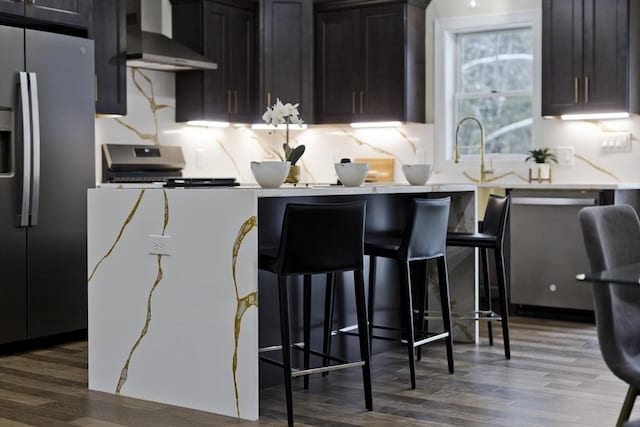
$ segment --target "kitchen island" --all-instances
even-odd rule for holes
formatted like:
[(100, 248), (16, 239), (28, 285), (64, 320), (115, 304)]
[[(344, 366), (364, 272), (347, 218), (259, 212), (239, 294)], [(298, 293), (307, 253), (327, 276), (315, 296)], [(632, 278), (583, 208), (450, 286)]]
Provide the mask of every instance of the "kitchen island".
[[(453, 196), (449, 226), (454, 231), (475, 231), (477, 206), (474, 186), (464, 185), (422, 186), (394, 185), (368, 185), (355, 188), (333, 186), (289, 187), (266, 189), (246, 187), (222, 189), (103, 188), (88, 191), (89, 389), (166, 403), (253, 420), (258, 419), (258, 344), (273, 344), (271, 337), (277, 337), (276, 303), (270, 276), (257, 269), (258, 246), (277, 243), (285, 205), (289, 202), (313, 202), (367, 199), (367, 232), (403, 226), (411, 198)], [(452, 248), (448, 254), (452, 297), (457, 310), (473, 310), (477, 305), (476, 267), (474, 250)], [(460, 340), (474, 341), (478, 335), (474, 323), (455, 322), (455, 337)], [(395, 279), (394, 267), (381, 265), (380, 276)], [(336, 322), (350, 320), (350, 312), (336, 312)], [(384, 314), (390, 308), (383, 304), (379, 309)]]

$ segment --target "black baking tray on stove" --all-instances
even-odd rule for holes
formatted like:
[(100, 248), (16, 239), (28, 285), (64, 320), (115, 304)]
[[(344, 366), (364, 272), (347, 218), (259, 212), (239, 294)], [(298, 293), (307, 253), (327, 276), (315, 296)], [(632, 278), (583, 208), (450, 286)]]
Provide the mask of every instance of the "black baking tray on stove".
[(168, 178), (165, 184), (165, 187), (170, 188), (188, 188), (211, 187), (232, 187), (241, 185), (234, 178)]

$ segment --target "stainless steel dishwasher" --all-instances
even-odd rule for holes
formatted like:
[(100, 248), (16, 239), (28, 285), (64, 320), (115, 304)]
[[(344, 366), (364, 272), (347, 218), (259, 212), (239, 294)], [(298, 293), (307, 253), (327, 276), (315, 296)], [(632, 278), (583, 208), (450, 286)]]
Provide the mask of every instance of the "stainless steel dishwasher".
[(582, 207), (599, 204), (600, 192), (591, 190), (579, 191), (525, 190), (511, 190), (510, 234), (511, 304), (570, 309), (593, 310), (591, 287), (575, 280), (576, 274), (590, 270), (585, 250), (577, 213)]

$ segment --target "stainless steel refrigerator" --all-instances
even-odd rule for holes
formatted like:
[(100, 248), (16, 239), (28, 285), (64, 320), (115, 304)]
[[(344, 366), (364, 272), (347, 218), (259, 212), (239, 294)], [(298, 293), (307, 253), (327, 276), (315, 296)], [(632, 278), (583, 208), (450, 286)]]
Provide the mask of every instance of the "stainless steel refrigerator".
[(94, 162), (94, 60), (93, 41), (69, 36), (0, 25), (0, 165), (0, 344), (63, 333), (86, 328), (87, 304), (86, 226), (86, 192), (95, 183)]

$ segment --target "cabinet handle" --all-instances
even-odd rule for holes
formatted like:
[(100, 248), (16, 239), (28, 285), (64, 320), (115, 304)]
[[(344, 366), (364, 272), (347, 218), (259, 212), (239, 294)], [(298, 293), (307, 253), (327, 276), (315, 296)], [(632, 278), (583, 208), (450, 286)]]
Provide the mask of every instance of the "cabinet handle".
[(267, 108), (270, 108), (271, 106), (271, 93), (269, 92), (267, 92), (267, 98), (266, 96), (267, 100)]
[(365, 112), (363, 111), (364, 95), (364, 91), (360, 91), (360, 113), (361, 113)]
[(231, 98), (232, 92), (233, 91), (229, 90), (227, 92), (227, 113), (232, 113), (231, 106)]
[(352, 114), (355, 114), (356, 112), (356, 92), (354, 91), (352, 91)]
[(589, 77), (587, 76), (585, 76), (585, 104), (588, 104), (589, 102), (589, 94), (590, 90), (589, 85)]
[(236, 89), (234, 92), (234, 111), (237, 115), (238, 111), (238, 92)]
[(578, 104), (579, 102), (579, 79), (578, 77), (574, 77), (574, 104)]
[(98, 90), (98, 78), (97, 74), (94, 74), (94, 101), (97, 102), (99, 98), (98, 95), (99, 91)]

